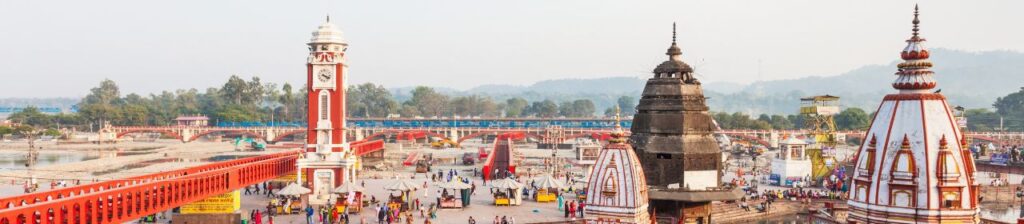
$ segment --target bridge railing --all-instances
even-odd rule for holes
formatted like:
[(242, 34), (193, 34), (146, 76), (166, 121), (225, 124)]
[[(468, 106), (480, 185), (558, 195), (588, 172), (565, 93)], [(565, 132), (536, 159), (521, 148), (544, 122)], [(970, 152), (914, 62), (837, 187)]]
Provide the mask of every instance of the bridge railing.
[(356, 156), (360, 156), (382, 150), (384, 149), (384, 140), (365, 140), (363, 141), (351, 142), (350, 146)]
[[(88, 193), (82, 188), (67, 188), (3, 199), (6, 203), (0, 211), (0, 224), (20, 223), (116, 223), (135, 219), (201, 199), (233, 190), (261, 181), (274, 178), (295, 171), (296, 151), (222, 162), (196, 167), (100, 183), (90, 186), (113, 186), (113, 188), (91, 188)], [(32, 203), (9, 203), (25, 196), (35, 198)], [(37, 197), (41, 195), (48, 195), (45, 201)], [(152, 178), (156, 174), (160, 179)]]

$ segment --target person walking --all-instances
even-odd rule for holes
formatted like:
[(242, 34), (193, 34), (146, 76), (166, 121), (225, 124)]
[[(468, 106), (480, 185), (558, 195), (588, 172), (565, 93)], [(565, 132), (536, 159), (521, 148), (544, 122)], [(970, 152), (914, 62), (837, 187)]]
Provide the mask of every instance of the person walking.
[(583, 202), (579, 202), (578, 207), (579, 217), (582, 218), (584, 217), (585, 203)]
[(254, 222), (256, 224), (262, 224), (262, 214), (259, 210), (255, 210), (254, 215), (255, 213)]
[[(557, 197), (558, 210), (561, 211), (563, 210), (563, 205), (567, 204), (567, 202), (565, 202), (561, 196), (561, 194), (560, 193)], [(540, 196), (538, 195), (537, 195), (538, 197)]]
[(306, 210), (305, 208), (307, 224), (314, 224), (312, 217), (314, 214), (314, 209), (309, 205), (308, 204)]
[(574, 219), (576, 218), (576, 205), (575, 201), (570, 201), (570, 203), (568, 207), (569, 209), (570, 217)]
[(243, 195), (249, 195), (251, 192), (250, 186), (245, 186), (244, 189)]
[[(569, 214), (570, 212), (568, 208), (569, 205), (568, 204), (569, 202), (567, 201), (565, 202), (564, 203), (564, 207), (566, 207), (567, 208), (563, 210), (564, 212), (564, 218), (569, 218)], [(563, 206), (563, 204), (559, 204), (559, 205), (560, 210)]]

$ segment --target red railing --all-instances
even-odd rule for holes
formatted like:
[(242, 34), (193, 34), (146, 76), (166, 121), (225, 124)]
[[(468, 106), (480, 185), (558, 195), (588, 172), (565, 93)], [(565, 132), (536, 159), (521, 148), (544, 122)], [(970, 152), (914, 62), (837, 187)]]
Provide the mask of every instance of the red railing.
[(350, 146), (356, 156), (362, 156), (367, 154), (376, 152), (380, 151), (384, 149), (384, 140), (361, 140), (363, 141), (358, 141), (350, 143)]
[(406, 166), (412, 166), (419, 158), (419, 153), (417, 152), (413, 152), (403, 161), (403, 165)]
[(208, 164), (195, 167), (96, 183), (4, 198), (0, 199), (0, 224), (51, 223), (118, 223), (132, 220), (176, 207), (211, 196), (224, 193), (283, 175), (295, 172), (297, 152), (290, 151), (280, 153)]

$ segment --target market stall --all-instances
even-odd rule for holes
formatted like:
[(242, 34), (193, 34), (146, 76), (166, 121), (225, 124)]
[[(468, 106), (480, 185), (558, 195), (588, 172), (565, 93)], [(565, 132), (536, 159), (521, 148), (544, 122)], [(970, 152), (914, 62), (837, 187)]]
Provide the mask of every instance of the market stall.
[(549, 174), (547, 174), (533, 180), (533, 187), (536, 187), (535, 200), (538, 202), (549, 202), (556, 201), (559, 191), (565, 187), (563, 183)]
[(412, 207), (410, 198), (411, 194), (410, 193), (418, 189), (418, 185), (412, 182), (408, 179), (396, 179), (392, 184), (385, 186), (384, 190), (396, 191), (400, 192), (400, 196), (391, 196), (386, 204), (393, 209), (400, 209), (400, 211), (405, 211)]
[(497, 206), (504, 205), (520, 205), (522, 202), (522, 198), (524, 185), (510, 178), (502, 178), (491, 182), (491, 187), (495, 200), (494, 204)]
[(467, 180), (461, 177), (456, 177), (447, 182), (444, 182), (438, 185), (442, 189), (442, 193), (437, 200), (441, 208), (463, 208), (469, 205), (470, 199), (470, 190), (473, 185), (463, 182)]
[(348, 182), (339, 187), (334, 189), (334, 193), (338, 193), (339, 195), (338, 199), (335, 206), (338, 212), (343, 212), (347, 210), (350, 213), (360, 213), (363, 206), (362, 198), (362, 194), (365, 189), (358, 185), (352, 182)]
[(302, 186), (297, 183), (292, 182), (292, 183), (281, 189), (274, 194), (285, 196), (283, 199), (279, 199), (279, 203), (273, 205), (276, 209), (278, 214), (291, 214), (294, 209), (302, 209), (302, 203), (298, 196), (313, 192), (311, 190)]

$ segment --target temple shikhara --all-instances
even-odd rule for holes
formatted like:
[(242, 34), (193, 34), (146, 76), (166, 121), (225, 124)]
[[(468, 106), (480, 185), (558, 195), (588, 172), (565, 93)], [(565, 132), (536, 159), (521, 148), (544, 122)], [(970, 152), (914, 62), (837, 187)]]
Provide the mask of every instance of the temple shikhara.
[(586, 203), (586, 223), (623, 223), (644, 224), (651, 223), (649, 212), (648, 191), (643, 168), (641, 166), (638, 158), (633, 149), (627, 142), (621, 129), (617, 127), (608, 144), (603, 147), (599, 154), (589, 179)]
[(851, 198), (847, 202), (850, 208), (848, 223), (979, 223), (978, 185), (974, 177), (974, 164), (962, 133), (954, 119), (952, 110), (943, 95), (932, 90), (937, 84), (930, 69), (929, 52), (924, 45), (925, 39), (919, 35), (919, 22), (917, 8), (915, 7), (912, 34), (901, 54), (903, 62), (898, 64), (897, 79), (891, 84), (899, 93), (886, 95), (883, 100), (859, 150), (851, 191)]
[(645, 173), (653, 215), (658, 223), (711, 223), (711, 201), (734, 200), (741, 198), (744, 193), (739, 188), (722, 188), (722, 156), (718, 143), (714, 137), (715, 125), (706, 105), (704, 95), (700, 83), (694, 76), (693, 68), (681, 60), (682, 52), (675, 40), (675, 27), (673, 27), (673, 41), (666, 54), (670, 58), (653, 69), (654, 77), (647, 81), (637, 108), (631, 129), (631, 141)]

